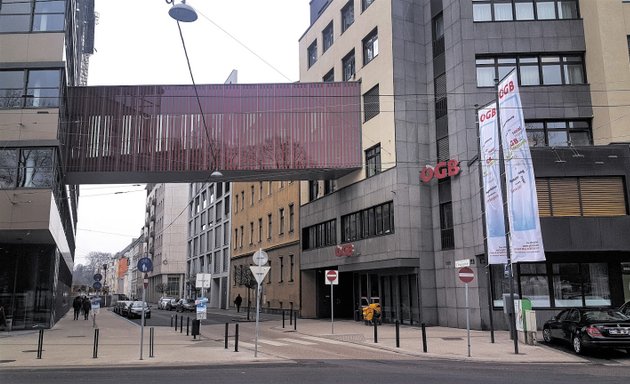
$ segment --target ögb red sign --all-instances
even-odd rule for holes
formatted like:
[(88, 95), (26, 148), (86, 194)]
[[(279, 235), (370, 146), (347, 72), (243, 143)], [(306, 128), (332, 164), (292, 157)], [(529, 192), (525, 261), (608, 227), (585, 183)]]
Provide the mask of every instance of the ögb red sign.
[(343, 244), (335, 247), (335, 256), (340, 257), (349, 257), (354, 255), (355, 249), (354, 244)]
[(434, 178), (438, 179), (443, 179), (447, 177), (452, 177), (460, 173), (459, 161), (452, 159), (445, 162), (438, 162), (436, 167), (426, 166), (421, 170), (420, 175), (421, 180), (425, 183), (430, 182)]
[(328, 285), (338, 285), (339, 281), (338, 275), (338, 271), (336, 270), (325, 270), (325, 284)]
[(459, 279), (463, 282), (465, 283), (469, 283), (473, 281), (474, 279), (474, 272), (471, 268), (467, 267), (462, 267), (464, 268), (459, 269), (458, 274)]

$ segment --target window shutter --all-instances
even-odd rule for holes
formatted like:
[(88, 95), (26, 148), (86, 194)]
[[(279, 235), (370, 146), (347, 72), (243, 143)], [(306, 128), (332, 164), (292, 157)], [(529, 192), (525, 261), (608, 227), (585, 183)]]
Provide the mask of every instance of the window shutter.
[(622, 179), (618, 177), (602, 177), (600, 178), (586, 178), (580, 179), (580, 187), (582, 198), (583, 216), (618, 216), (627, 214), (624, 193), (624, 187)]
[(578, 178), (552, 178), (549, 185), (551, 193), (552, 211), (552, 215), (557, 217), (568, 216), (581, 216), (579, 193), (578, 192)]
[(549, 180), (545, 178), (546, 179), (536, 179), (536, 186), (538, 202), (539, 214), (540, 217), (547, 217), (551, 216), (551, 204), (549, 192)]

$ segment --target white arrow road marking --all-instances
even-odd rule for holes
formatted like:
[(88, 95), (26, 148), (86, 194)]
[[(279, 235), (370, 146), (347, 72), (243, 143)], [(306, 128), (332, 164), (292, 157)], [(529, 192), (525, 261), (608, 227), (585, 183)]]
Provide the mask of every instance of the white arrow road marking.
[(280, 340), (288, 342), (293, 343), (304, 345), (317, 345), (317, 343), (296, 339), (288, 338), (281, 338), (283, 339), (278, 339)]
[(268, 340), (259, 339), (258, 342), (264, 344), (266, 344), (274, 346), (286, 346), (289, 344), (274, 341)]

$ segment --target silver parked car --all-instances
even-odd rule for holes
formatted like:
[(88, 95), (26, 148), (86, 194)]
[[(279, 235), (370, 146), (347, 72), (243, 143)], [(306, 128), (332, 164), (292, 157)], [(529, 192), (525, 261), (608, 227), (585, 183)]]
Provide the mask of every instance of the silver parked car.
[(151, 312), (150, 307), (147, 302), (138, 301), (134, 301), (129, 307), (128, 314), (128, 318), (141, 318), (143, 310), (145, 314), (145, 318), (148, 319), (151, 317)]

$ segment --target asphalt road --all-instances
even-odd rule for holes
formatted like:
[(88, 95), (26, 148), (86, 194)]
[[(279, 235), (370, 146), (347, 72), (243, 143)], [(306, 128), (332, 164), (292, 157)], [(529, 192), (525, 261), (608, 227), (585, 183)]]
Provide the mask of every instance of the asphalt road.
[(0, 371), (0, 382), (4, 384), (20, 384), (45, 383), (56, 384), (76, 382), (86, 382), (92, 384), (133, 383), (169, 384), (178, 382), (236, 384), (250, 383), (263, 384), (326, 384), (330, 383), (357, 384), (375, 383), (412, 384), (422, 383), (457, 384), (481, 383), (486, 384), (533, 384), (550, 383), (585, 384), (628, 383), (630, 376), (630, 368), (598, 365), (509, 365), (447, 361), (321, 360), (298, 361), (288, 363), (270, 363), (218, 365), (194, 367), (170, 368), (166, 367), (118, 368), (8, 370)]
[[(154, 306), (151, 307), (151, 318), (146, 319), (146, 326), (171, 326), (171, 317), (176, 317), (181, 318), (183, 315), (183, 325), (185, 330), (187, 318), (191, 321), (196, 318), (196, 313), (188, 311), (184, 312), (169, 311), (158, 309)], [(230, 323), (233, 321), (233, 317), (228, 315), (214, 314), (208, 314), (207, 319), (202, 321), (202, 325), (219, 324)], [(137, 318), (129, 319), (137, 324), (140, 324), (141, 320)]]

